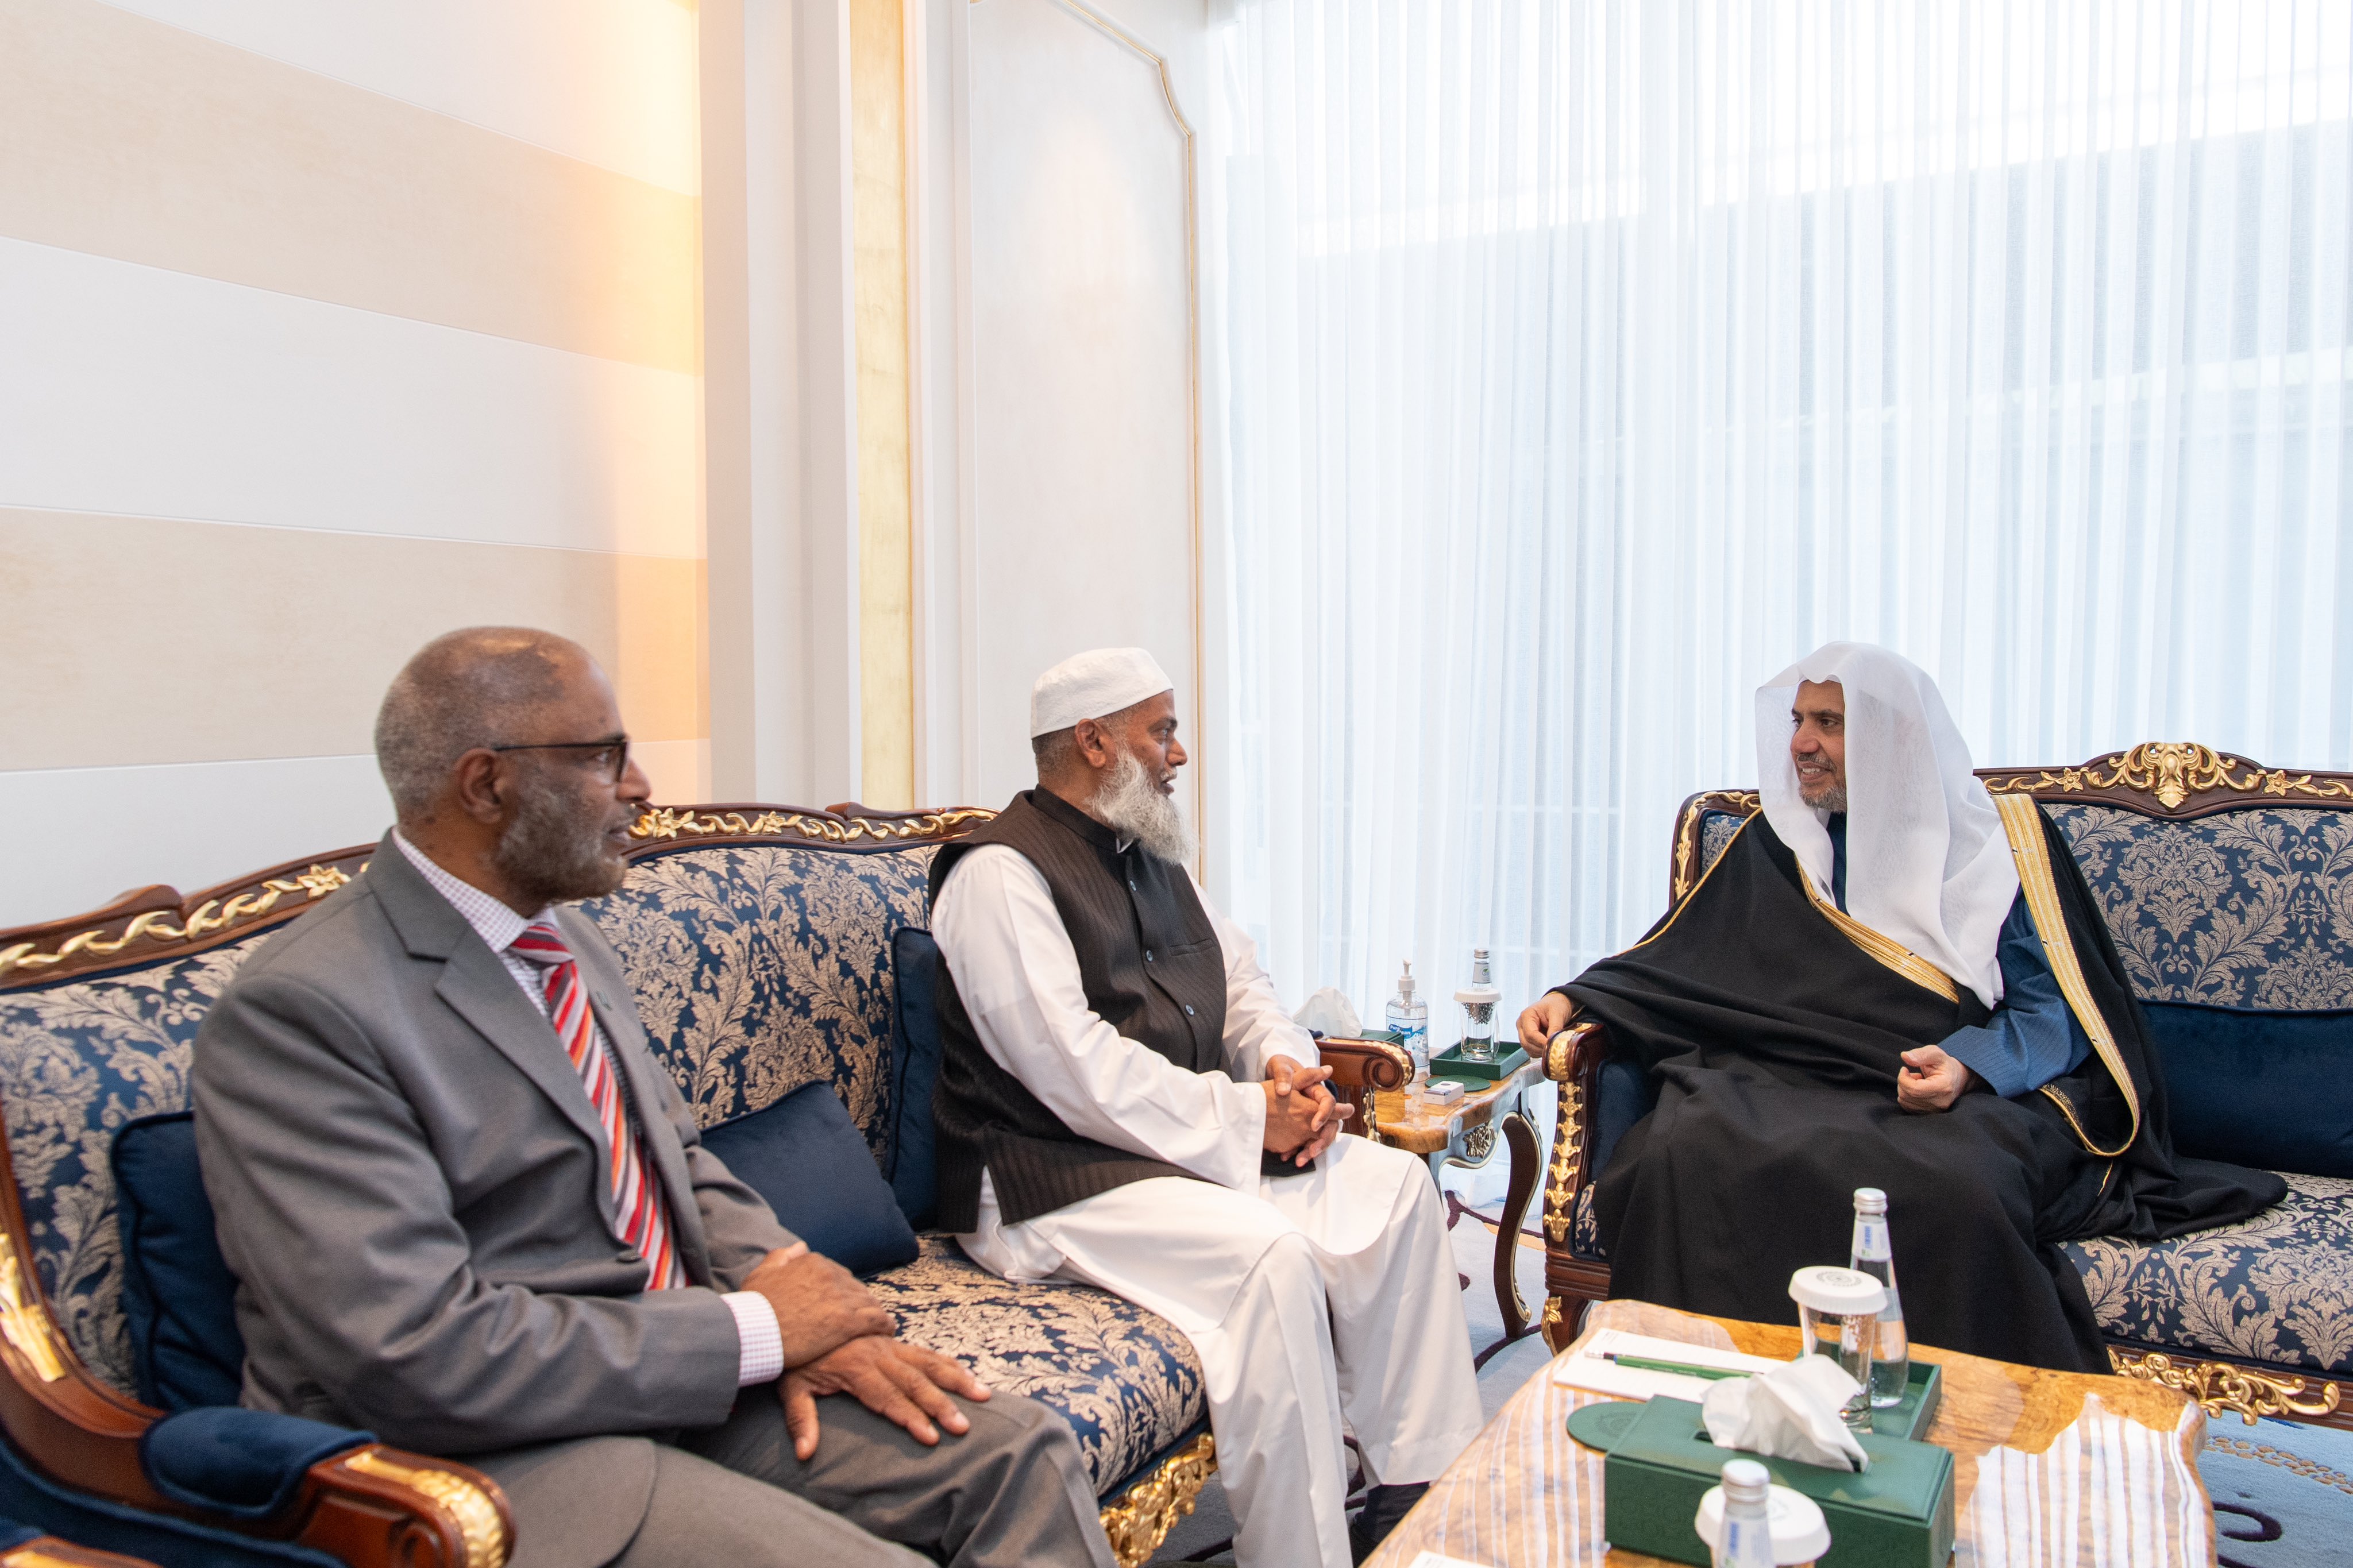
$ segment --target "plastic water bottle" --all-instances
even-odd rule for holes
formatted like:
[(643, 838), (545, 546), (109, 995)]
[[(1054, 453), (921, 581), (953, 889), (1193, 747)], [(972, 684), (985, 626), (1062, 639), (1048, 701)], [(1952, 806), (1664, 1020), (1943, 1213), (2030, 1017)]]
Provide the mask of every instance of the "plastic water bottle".
[(1893, 1263), (1886, 1196), (1879, 1188), (1857, 1188), (1853, 1194), (1854, 1220), (1850, 1267), (1876, 1279), (1885, 1288), (1886, 1302), (1879, 1316), (1871, 1378), (1870, 1404), (1877, 1409), (1901, 1405), (1908, 1385), (1908, 1342)]
[(1387, 1005), (1387, 1027), (1397, 1036), (1412, 1058), (1415, 1082), (1425, 1080), (1429, 1073), (1429, 1010), (1427, 1003), (1418, 999), (1409, 960), (1404, 962), (1398, 994)]
[(1721, 1532), (1713, 1552), (1713, 1568), (1773, 1568), (1776, 1562), (1768, 1505), (1769, 1475), (1764, 1466), (1752, 1459), (1734, 1459), (1722, 1466), (1723, 1520)]

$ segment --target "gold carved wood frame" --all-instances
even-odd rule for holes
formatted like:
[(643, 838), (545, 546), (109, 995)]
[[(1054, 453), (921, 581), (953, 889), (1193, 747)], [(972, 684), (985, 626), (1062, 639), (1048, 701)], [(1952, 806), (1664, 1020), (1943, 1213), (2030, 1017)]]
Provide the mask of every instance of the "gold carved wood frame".
[[(2074, 765), (1976, 770), (1991, 794), (2024, 794), (2042, 803), (2104, 803), (2168, 820), (2189, 820), (2232, 809), (2276, 805), (2353, 810), (2353, 774), (2270, 767), (2193, 742), (2147, 742)], [(1554, 1145), (1546, 1174), (1544, 1212), (1548, 1298), (1542, 1321), (1546, 1340), (1556, 1351), (1574, 1338), (1586, 1304), (1609, 1295), (1609, 1267), (1574, 1256), (1567, 1250), (1579, 1194), (1600, 1173), (1591, 1169), (1587, 1140), (1606, 1042), (1598, 1025), (1575, 1025), (1554, 1037), (1546, 1058), (1546, 1074), (1559, 1089)], [(2211, 1415), (2274, 1415), (2353, 1429), (2353, 1380), (2284, 1372), (2259, 1364), (2111, 1346), (2109, 1355), (2116, 1373), (2188, 1393)], [(1671, 908), (1689, 895), (1707, 868), (1701, 862), (1704, 822), (1709, 814), (1749, 815), (1761, 805), (1755, 791), (1705, 791), (1687, 798), (1677, 812), (1671, 844)]]

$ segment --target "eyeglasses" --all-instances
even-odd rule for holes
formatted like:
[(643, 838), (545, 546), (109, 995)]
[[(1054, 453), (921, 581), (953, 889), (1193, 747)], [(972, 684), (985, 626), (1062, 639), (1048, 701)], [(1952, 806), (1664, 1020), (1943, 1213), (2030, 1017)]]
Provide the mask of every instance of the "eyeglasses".
[(628, 764), (630, 742), (626, 735), (618, 738), (569, 742), (506, 744), (489, 745), (481, 749), (500, 753), (538, 750), (607, 752), (611, 754), (611, 782), (617, 785), (621, 782)]

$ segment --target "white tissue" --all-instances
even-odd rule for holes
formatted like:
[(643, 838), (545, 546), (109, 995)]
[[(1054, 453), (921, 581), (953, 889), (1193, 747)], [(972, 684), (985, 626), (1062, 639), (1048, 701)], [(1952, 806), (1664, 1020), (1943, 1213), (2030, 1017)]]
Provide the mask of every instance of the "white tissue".
[(1345, 1039), (1360, 1037), (1363, 1026), (1359, 1016), (1347, 997), (1336, 988), (1327, 986), (1314, 993), (1294, 1016), (1294, 1021), (1303, 1026), (1327, 1036)]
[(1859, 1471), (1868, 1468), (1869, 1458), (1840, 1412), (1861, 1387), (1831, 1358), (1810, 1353), (1764, 1374), (1715, 1382), (1703, 1402), (1703, 1415), (1710, 1438), (1715, 1446), (1838, 1469)]

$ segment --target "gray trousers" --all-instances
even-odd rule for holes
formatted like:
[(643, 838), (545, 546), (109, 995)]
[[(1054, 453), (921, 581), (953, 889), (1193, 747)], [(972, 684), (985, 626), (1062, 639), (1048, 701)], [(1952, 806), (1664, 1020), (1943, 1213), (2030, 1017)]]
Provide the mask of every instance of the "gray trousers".
[(929, 1448), (845, 1394), (821, 1399), (819, 1447), (807, 1465), (796, 1458), (773, 1384), (743, 1389), (727, 1422), (661, 1443), (644, 1436), (591, 1437), (472, 1458), (506, 1489), (518, 1529), (511, 1568), (803, 1568), (812, 1563), (901, 1568), (937, 1561), (965, 1568), (1014, 1568), (1018, 1564), (1113, 1568), (1091, 1485), (1067, 1425), (1041, 1405), (999, 1391), (984, 1404), (957, 1399), (972, 1427)]

